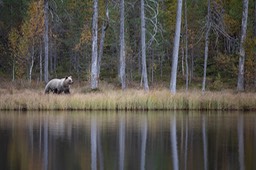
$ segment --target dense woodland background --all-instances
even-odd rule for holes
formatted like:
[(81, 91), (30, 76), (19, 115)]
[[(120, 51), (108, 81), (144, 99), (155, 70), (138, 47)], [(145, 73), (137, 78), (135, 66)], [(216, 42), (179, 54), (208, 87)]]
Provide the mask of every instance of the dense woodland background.
[[(169, 87), (171, 74), (177, 6), (177, 0), (65, 0), (0, 0), (0, 73), (1, 81), (15, 81), (26, 80), (38, 82), (46, 82), (52, 78), (71, 75), (76, 82), (91, 81), (94, 77), (96, 80), (121, 85), (123, 77), (126, 84), (122, 84), (122, 88), (140, 86), (147, 78), (149, 87), (159, 85)], [(236, 89), (238, 78), (239, 50), (241, 43), (241, 35), (243, 10), (243, 2), (239, 0), (183, 0), (177, 79), (177, 88), (185, 88), (187, 79), (188, 88), (202, 88), (204, 73), (205, 49), (206, 34), (209, 38), (206, 83), (206, 90), (219, 90), (225, 88)], [(248, 12), (247, 29), (245, 40), (243, 44), (245, 51), (244, 78), (245, 90), (256, 90), (256, 80), (256, 0), (243, 0), (249, 1)], [(97, 62), (100, 72), (92, 76), (92, 62)], [(97, 51), (96, 56), (99, 60), (93, 61), (92, 57), (95, 51)], [(146, 69), (147, 77), (142, 76)], [(92, 48), (95, 42), (98, 47)], [(121, 58), (126, 62), (120, 62)], [(144, 14), (144, 22), (142, 18)]]

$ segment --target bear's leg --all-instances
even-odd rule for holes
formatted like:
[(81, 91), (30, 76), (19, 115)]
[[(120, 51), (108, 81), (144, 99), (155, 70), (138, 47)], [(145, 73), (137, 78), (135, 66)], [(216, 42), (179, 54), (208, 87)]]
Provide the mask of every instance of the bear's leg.
[(68, 89), (67, 89), (63, 92), (66, 94), (70, 94), (70, 90)]
[(57, 93), (56, 91), (57, 94), (61, 94), (63, 91), (60, 89), (56, 89)]
[(45, 89), (45, 94), (49, 94), (49, 89)]
[(59, 94), (57, 88), (56, 88), (52, 90), (54, 94)]

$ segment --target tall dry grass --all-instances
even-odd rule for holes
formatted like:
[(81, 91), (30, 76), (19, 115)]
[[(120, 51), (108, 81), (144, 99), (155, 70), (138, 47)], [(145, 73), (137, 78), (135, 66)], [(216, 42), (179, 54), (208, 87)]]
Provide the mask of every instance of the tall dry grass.
[(224, 92), (206, 92), (204, 96), (197, 90), (186, 92), (179, 91), (175, 96), (171, 94), (168, 89), (157, 89), (146, 92), (142, 90), (130, 89), (125, 91), (113, 89), (107, 89), (96, 92), (82, 92), (85, 90), (79, 89), (72, 90), (72, 94), (68, 95), (57, 95), (51, 94), (47, 95), (43, 94), (43, 89), (35, 90), (21, 89), (23, 90), (14, 90), (10, 91), (5, 89), (0, 89), (0, 110), (256, 110), (256, 97), (255, 93), (233, 93), (228, 91)]

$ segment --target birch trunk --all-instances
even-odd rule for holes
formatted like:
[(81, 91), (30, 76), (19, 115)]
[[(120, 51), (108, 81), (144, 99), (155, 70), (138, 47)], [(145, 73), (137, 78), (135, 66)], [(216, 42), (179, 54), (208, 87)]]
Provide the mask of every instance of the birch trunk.
[(98, 79), (97, 75), (98, 75), (97, 71), (97, 67), (98, 49), (97, 41), (98, 37), (98, 0), (94, 0), (94, 7), (93, 5), (94, 12), (93, 17), (92, 40), (92, 53), (91, 70), (91, 89), (94, 90), (98, 88)]
[(237, 91), (244, 91), (244, 71), (245, 55), (244, 42), (245, 42), (247, 27), (248, 9), (248, 0), (243, 0), (243, 12), (242, 17), (241, 34), (240, 44), (239, 53), (239, 61), (238, 76), (237, 87)]
[(145, 43), (146, 39), (145, 34), (146, 30), (145, 26), (145, 22), (144, 5), (144, 0), (141, 0), (141, 42), (142, 58), (142, 75), (144, 90), (147, 91), (149, 90), (148, 81), (147, 73), (146, 56), (146, 41)]
[(47, 83), (49, 79), (48, 76), (49, 72), (48, 74), (48, 66), (49, 60), (48, 62), (49, 48), (49, 40), (48, 31), (49, 33), (48, 28), (49, 28), (48, 21), (48, 13), (49, 7), (48, 0), (44, 0), (44, 24), (45, 28), (44, 33), (44, 42), (45, 52), (44, 69), (44, 79), (45, 83)]
[[(254, 16), (253, 31), (253, 36), (255, 40), (256, 38), (256, 1), (254, 1)], [(254, 50), (254, 86), (256, 89), (256, 53)], [(256, 49), (256, 46), (254, 46), (254, 49)]]
[(209, 47), (208, 49), (209, 45), (209, 33), (211, 28), (210, 17), (210, 11), (211, 13), (210, 8), (211, 10), (210, 4), (210, 0), (208, 0), (208, 8), (207, 21), (207, 25), (205, 37), (205, 47), (204, 62), (204, 71), (203, 75), (202, 90), (203, 95), (205, 91), (206, 82), (206, 78), (207, 66), (208, 55)]
[(98, 73), (97, 77), (99, 78), (100, 73), (101, 61), (101, 60), (103, 56), (104, 43), (105, 39), (105, 34), (108, 27), (109, 21), (109, 15), (108, 6), (108, 2), (106, 5), (106, 13), (107, 21), (104, 22), (101, 29), (101, 37), (100, 41), (99, 54), (97, 62), (97, 67)]
[(188, 32), (187, 17), (187, 0), (185, 0), (185, 58), (186, 74), (186, 91), (188, 91), (188, 81), (189, 83), (188, 78), (188, 73), (189, 75), (188, 66)]
[(120, 82), (122, 86), (123, 91), (126, 87), (126, 78), (125, 71), (126, 67), (125, 56), (126, 55), (125, 52), (125, 47), (124, 30), (124, 0), (120, 0), (120, 61), (119, 74)]
[(178, 2), (177, 9), (176, 26), (174, 42), (173, 53), (171, 77), (170, 85), (170, 89), (171, 93), (175, 94), (176, 92), (176, 83), (177, 75), (178, 57), (179, 50), (180, 38), (181, 25), (182, 7), (182, 0), (177, 0)]
[(39, 63), (40, 61), (39, 65), (40, 69), (39, 67), (40, 71), (40, 75), (39, 79), (41, 83), (43, 75), (43, 70), (42, 57), (42, 45), (40, 42), (40, 46), (39, 49), (40, 47), (39, 52)]
[(34, 64), (34, 41), (33, 39), (33, 43), (31, 51), (31, 62), (29, 70), (29, 81), (31, 84), (32, 76), (32, 72)]

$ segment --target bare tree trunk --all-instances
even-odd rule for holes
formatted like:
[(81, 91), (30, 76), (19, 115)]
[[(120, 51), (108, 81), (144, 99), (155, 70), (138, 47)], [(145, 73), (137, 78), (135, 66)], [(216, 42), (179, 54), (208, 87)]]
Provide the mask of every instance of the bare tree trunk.
[(187, 17), (187, 0), (185, 0), (185, 57), (186, 73), (186, 91), (188, 91), (188, 82), (189, 84), (188, 77), (188, 73), (189, 75), (188, 68), (188, 32)]
[(42, 45), (40, 41), (40, 45), (39, 49), (40, 47), (39, 52), (39, 63), (40, 61), (39, 65), (40, 69), (39, 67), (40, 71), (40, 74), (39, 79), (41, 83), (43, 74), (43, 69), (42, 56)]
[(108, 6), (108, 2), (106, 2), (106, 13), (107, 21), (104, 21), (102, 26), (101, 33), (100, 45), (99, 50), (99, 54), (97, 64), (98, 76), (97, 76), (99, 79), (100, 72), (101, 60), (103, 56), (104, 42), (105, 38), (105, 34), (109, 24), (109, 13)]
[(181, 48), (181, 58), (182, 56), (181, 60), (181, 64), (182, 76), (186, 75), (185, 74), (184, 63), (185, 57), (184, 44), (184, 40), (182, 37), (181, 42), (182, 40), (181, 45), (182, 43)]
[(208, 8), (207, 21), (207, 25), (205, 37), (205, 47), (204, 62), (204, 71), (203, 75), (202, 90), (203, 95), (205, 91), (206, 82), (206, 78), (207, 66), (208, 55), (209, 47), (208, 49), (209, 45), (209, 33), (211, 28), (210, 17), (210, 11), (211, 13), (210, 9), (211, 11), (210, 2), (211, 4), (210, 0), (208, 0)]
[(119, 72), (119, 76), (123, 91), (126, 87), (126, 72), (125, 74), (126, 66), (126, 60), (125, 62), (126, 54), (125, 47), (124, 30), (124, 0), (120, 0), (120, 61)]
[(92, 53), (91, 70), (91, 89), (94, 90), (98, 88), (98, 79), (97, 75), (98, 75), (97, 71), (97, 67), (98, 49), (97, 41), (98, 37), (98, 0), (94, 0), (94, 7), (93, 5), (94, 12), (93, 17), (92, 40)]
[(48, 11), (49, 7), (48, 0), (44, 0), (44, 26), (45, 24), (44, 39), (45, 53), (44, 68), (44, 79), (45, 83), (47, 83), (49, 79), (48, 76), (49, 72), (48, 74), (48, 66), (49, 60), (48, 62), (49, 48), (49, 42), (48, 31), (49, 33), (48, 26), (49, 28), (48, 21)]
[(175, 94), (176, 92), (176, 84), (177, 76), (178, 58), (179, 53), (180, 37), (181, 25), (182, 7), (182, 0), (177, 0), (178, 2), (177, 8), (176, 25), (175, 36), (174, 41), (172, 65), (171, 79), (170, 84), (170, 89), (171, 93)]
[(142, 58), (142, 73), (144, 88), (145, 91), (148, 91), (149, 90), (148, 81), (147, 73), (146, 56), (146, 39), (145, 35), (146, 31), (145, 21), (144, 6), (144, 0), (141, 0), (141, 42)]
[(191, 50), (191, 63), (190, 74), (189, 83), (191, 83), (194, 76), (194, 44)]
[(29, 80), (31, 84), (32, 76), (32, 72), (34, 64), (34, 40), (31, 41), (33, 41), (32, 45), (31, 54), (30, 53), (31, 57), (31, 62), (29, 70)]
[(240, 44), (239, 55), (240, 56), (239, 59), (238, 77), (237, 86), (237, 91), (243, 91), (245, 90), (244, 85), (244, 72), (245, 54), (244, 43), (246, 36), (247, 27), (248, 9), (248, 5), (249, 1), (247, 0), (243, 0), (243, 12), (242, 17), (241, 34)]
[[(253, 36), (255, 40), (256, 37), (256, 0), (254, 2), (254, 16), (253, 31)], [(254, 51), (254, 86), (256, 89), (256, 51)], [(256, 47), (256, 46), (254, 46), (254, 50)]]

